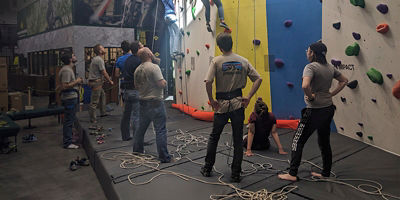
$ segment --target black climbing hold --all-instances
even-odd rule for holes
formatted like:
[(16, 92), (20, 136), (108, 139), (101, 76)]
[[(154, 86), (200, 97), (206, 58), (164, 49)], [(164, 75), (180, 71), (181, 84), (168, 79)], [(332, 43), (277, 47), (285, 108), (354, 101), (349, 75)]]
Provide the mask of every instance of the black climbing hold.
[(389, 8), (388, 7), (386, 4), (380, 4), (376, 7), (377, 9), (377, 10), (383, 14), (389, 13), (388, 12)]
[(342, 127), (339, 128), (343, 131), (344, 131), (344, 128)]
[(345, 103), (346, 102), (346, 98), (342, 97), (340, 97), (342, 102)]
[(391, 74), (386, 74), (386, 76), (390, 79), (394, 78), (393, 77), (393, 75)]
[(293, 23), (293, 21), (291, 20), (285, 20), (284, 23), (285, 27), (290, 27)]
[(370, 100), (373, 101), (375, 104), (377, 101), (377, 100), (373, 98)]
[(261, 41), (257, 39), (254, 39), (253, 42), (254, 45), (259, 46), (261, 43)]
[(363, 127), (363, 123), (358, 123), (359, 126)]
[(341, 65), (341, 60), (332, 59), (331, 61), (332, 65), (335, 65), (333, 66), (337, 67)]
[(350, 88), (353, 89), (355, 89), (357, 87), (358, 83), (358, 81), (356, 80), (354, 80), (350, 82), (346, 85)]
[(274, 61), (275, 65), (280, 68), (284, 66), (284, 61), (282, 59), (276, 58)]
[(373, 140), (373, 136), (368, 136), (369, 141), (370, 140)]
[(341, 26), (341, 22), (336, 22), (338, 23), (334, 23), (333, 26), (335, 29), (339, 30)]
[(361, 132), (356, 132), (356, 135), (360, 137), (364, 136), (363, 135), (363, 133)]
[(361, 39), (361, 35), (359, 33), (353, 32), (352, 34), (354, 39), (356, 40), (360, 40)]

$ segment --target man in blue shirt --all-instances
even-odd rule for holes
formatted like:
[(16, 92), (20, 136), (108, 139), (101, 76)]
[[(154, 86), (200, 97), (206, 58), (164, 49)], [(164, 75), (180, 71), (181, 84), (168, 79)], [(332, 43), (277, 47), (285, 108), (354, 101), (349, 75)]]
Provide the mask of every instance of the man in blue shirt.
[[(121, 43), (121, 47), (123, 51), (123, 55), (118, 58), (116, 62), (116, 64), (115, 75), (114, 75), (116, 79), (119, 79), (120, 75), (123, 71), (123, 68), (128, 57), (129, 57), (133, 54), (132, 53), (130, 49), (130, 43), (126, 40)], [(120, 83), (119, 86), (120, 96), (122, 97), (123, 90), (121, 87), (121, 81), (118, 82)]]

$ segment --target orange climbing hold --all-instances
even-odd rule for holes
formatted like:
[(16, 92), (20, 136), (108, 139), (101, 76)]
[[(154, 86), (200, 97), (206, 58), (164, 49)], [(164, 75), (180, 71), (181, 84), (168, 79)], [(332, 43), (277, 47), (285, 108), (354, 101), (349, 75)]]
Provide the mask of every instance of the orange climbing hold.
[(225, 27), (224, 32), (227, 33), (231, 33), (232, 32), (232, 28), (226, 29)]
[(398, 80), (392, 89), (392, 92), (393, 96), (394, 96), (398, 99), (400, 99), (400, 79), (399, 82)]
[(383, 34), (389, 31), (389, 25), (384, 23), (383, 24), (379, 24), (376, 28), (376, 31)]

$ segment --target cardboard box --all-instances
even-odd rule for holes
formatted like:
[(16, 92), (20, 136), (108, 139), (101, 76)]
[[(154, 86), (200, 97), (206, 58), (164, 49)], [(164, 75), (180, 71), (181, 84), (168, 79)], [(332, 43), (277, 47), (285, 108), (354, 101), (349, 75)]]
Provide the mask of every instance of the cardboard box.
[(0, 90), (0, 112), (7, 112), (8, 110), (8, 90)]
[(8, 70), (7, 65), (0, 62), (0, 90), (7, 90), (8, 88), (8, 80), (7, 76), (8, 74)]
[(9, 110), (14, 109), (17, 111), (21, 111), (24, 110), (24, 106), (27, 104), (26, 95), (26, 94), (19, 92), (10, 92), (12, 93), (8, 93), (9, 106)]

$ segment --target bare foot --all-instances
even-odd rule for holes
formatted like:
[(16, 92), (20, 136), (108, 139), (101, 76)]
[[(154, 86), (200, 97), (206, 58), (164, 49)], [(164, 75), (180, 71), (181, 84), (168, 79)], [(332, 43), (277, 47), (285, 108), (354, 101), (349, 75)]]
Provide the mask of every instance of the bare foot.
[(320, 173), (312, 172), (311, 171), (311, 175), (315, 177), (322, 178), (323, 177)]
[(278, 177), (279, 179), (291, 181), (297, 181), (297, 177), (296, 176), (292, 176), (289, 174), (279, 174)]

